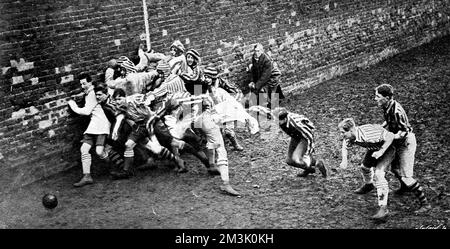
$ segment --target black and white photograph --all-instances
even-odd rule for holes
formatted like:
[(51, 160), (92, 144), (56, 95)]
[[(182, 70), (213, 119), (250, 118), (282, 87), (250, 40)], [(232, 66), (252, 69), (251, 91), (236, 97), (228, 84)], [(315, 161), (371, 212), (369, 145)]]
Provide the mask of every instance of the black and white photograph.
[(282, 237), (301, 235), (294, 230), (441, 230), (450, 228), (450, 85), (450, 1), (443, 0), (166, 0), (0, 0), (0, 230), (59, 229), (130, 229), (167, 231), (170, 235), (159, 238), (167, 247), (192, 248), (218, 245), (269, 248)]

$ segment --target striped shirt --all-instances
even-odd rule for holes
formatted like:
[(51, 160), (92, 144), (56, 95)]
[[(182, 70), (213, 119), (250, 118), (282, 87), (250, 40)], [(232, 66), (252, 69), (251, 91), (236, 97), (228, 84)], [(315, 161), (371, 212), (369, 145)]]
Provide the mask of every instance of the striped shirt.
[(201, 80), (203, 73), (198, 65), (194, 65), (193, 67), (188, 66), (185, 72), (184, 72), (179, 76), (185, 81), (191, 81), (195, 82)]
[(117, 107), (111, 100), (110, 96), (108, 96), (106, 100), (100, 103), (102, 108), (103, 108), (105, 114), (111, 124), (113, 124), (116, 120), (116, 118), (119, 113), (119, 111)]
[(134, 63), (127, 57), (125, 56), (121, 56), (117, 59), (117, 63), (126, 70), (127, 74), (130, 73), (136, 73), (137, 71), (137, 70)]
[(135, 122), (139, 122), (144, 121), (153, 116), (154, 114), (150, 109), (149, 107), (145, 105), (144, 100), (144, 95), (140, 94), (136, 94), (128, 97), (126, 103), (119, 106), (118, 109), (119, 110), (124, 114), (125, 114), (126, 118), (131, 120)]
[(314, 147), (314, 134), (313, 132), (315, 128), (312, 122), (308, 118), (303, 115), (298, 114), (294, 113), (288, 113), (286, 118), (286, 122), (280, 124), (280, 128), (290, 136), (296, 138), (303, 138), (307, 140), (307, 146), (305, 155), (309, 155), (313, 153)]
[(393, 100), (392, 99), (387, 108), (384, 109), (384, 118), (386, 122), (387, 126), (385, 128), (389, 131), (395, 134), (401, 131), (408, 132), (406, 133), (412, 132), (412, 128), (410, 124), (409, 123), (408, 118), (405, 111), (401, 105), (397, 101)]
[(358, 145), (367, 149), (375, 151), (379, 150), (384, 143), (386, 135), (389, 132), (380, 125), (376, 124), (365, 124), (367, 125), (356, 126), (356, 137), (354, 141), (347, 141), (347, 146)]
[(187, 72), (187, 63), (184, 55), (179, 55), (181, 56), (174, 57), (170, 60), (168, 61), (168, 65), (169, 63), (171, 73), (176, 75), (180, 75), (184, 72)]
[(175, 75), (170, 75), (161, 85), (161, 86), (156, 89), (152, 92), (149, 92), (155, 96), (155, 98), (161, 97), (167, 94), (171, 94), (177, 92), (186, 92), (185, 84), (184, 83), (179, 76)]

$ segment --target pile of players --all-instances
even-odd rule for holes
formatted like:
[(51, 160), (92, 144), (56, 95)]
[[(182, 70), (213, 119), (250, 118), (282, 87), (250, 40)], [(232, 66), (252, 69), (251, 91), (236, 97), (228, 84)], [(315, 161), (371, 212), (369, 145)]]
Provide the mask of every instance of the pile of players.
[(184, 162), (180, 157), (180, 151), (191, 153), (201, 161), (211, 175), (220, 175), (223, 182), (221, 189), (227, 193), (236, 196), (240, 194), (230, 186), (227, 153), (223, 138), (228, 138), (235, 150), (242, 151), (243, 147), (238, 143), (234, 130), (237, 124), (244, 126), (253, 134), (259, 131), (258, 121), (247, 113), (240, 101), (242, 94), (239, 88), (220, 77), (217, 69), (213, 67), (200, 68), (201, 60), (199, 53), (193, 49), (186, 51), (182, 43), (176, 40), (170, 47), (171, 55), (165, 55), (161, 53), (145, 52), (141, 47), (138, 52), (140, 60), (137, 65), (125, 56), (107, 62), (109, 65), (105, 72), (105, 80), (100, 84), (94, 84), (90, 76), (85, 74), (79, 76), (81, 86), (84, 91), (85, 105), (81, 109), (72, 99), (67, 103), (76, 114), (91, 115), (90, 123), (83, 136), (81, 150), (81, 157), (83, 176), (74, 186), (81, 187), (94, 182), (90, 173), (91, 161), (90, 149), (94, 146), (97, 155), (102, 159), (110, 162), (115, 166), (111, 172), (114, 179), (125, 179), (133, 175), (135, 153), (148, 158), (141, 169), (155, 165), (154, 159), (172, 161), (178, 174), (189, 171)]

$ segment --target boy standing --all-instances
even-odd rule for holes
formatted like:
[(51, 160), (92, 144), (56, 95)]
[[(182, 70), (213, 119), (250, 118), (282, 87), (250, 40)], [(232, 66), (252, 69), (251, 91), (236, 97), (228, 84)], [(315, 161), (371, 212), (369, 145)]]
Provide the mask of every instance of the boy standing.
[(383, 125), (386, 129), (394, 134), (394, 140), (393, 144), (396, 150), (396, 154), (391, 169), (394, 174), (400, 182), (401, 187), (393, 193), (400, 195), (406, 192), (413, 192), (420, 202), (421, 207), (414, 213), (423, 213), (428, 211), (432, 208), (425, 195), (422, 187), (418, 181), (413, 178), (413, 173), (415, 154), (417, 145), (415, 135), (412, 131), (412, 127), (409, 123), (408, 118), (405, 111), (399, 103), (393, 99), (394, 90), (392, 86), (388, 84), (382, 84), (375, 89), (375, 99), (379, 107), (383, 108), (384, 121)]
[(78, 107), (74, 100), (69, 100), (68, 103), (69, 107), (76, 113), (82, 115), (90, 115), (91, 119), (88, 128), (85, 130), (82, 141), (82, 145), (80, 149), (83, 174), (82, 180), (74, 184), (75, 187), (81, 187), (88, 184), (92, 184), (93, 180), (90, 173), (91, 161), (91, 156), (89, 152), (92, 146), (96, 145), (96, 154), (102, 159), (106, 159), (108, 156), (104, 149), (105, 141), (110, 131), (110, 124), (101, 106), (97, 101), (91, 77), (85, 73), (80, 76), (80, 83), (85, 95), (85, 106), (82, 108)]

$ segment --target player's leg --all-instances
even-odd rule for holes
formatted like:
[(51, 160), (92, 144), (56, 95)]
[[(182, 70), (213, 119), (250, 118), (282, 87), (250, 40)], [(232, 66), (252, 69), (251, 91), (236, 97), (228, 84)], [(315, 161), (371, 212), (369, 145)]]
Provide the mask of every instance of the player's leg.
[(227, 153), (222, 139), (222, 142), (220, 146), (214, 151), (216, 151), (217, 159), (217, 164), (218, 170), (220, 173), (221, 178), (223, 183), (220, 189), (231, 195), (235, 196), (239, 196), (240, 194), (235, 190), (233, 188), (230, 183), (229, 174), (229, 169), (228, 164)]
[(407, 139), (404, 144), (404, 146), (399, 146), (397, 149), (397, 154), (399, 158), (399, 172), (401, 177), (401, 181), (405, 184), (408, 190), (413, 193), (418, 198), (421, 207), (414, 212), (418, 213), (422, 213), (427, 211), (431, 209), (431, 206), (425, 195), (425, 194), (421, 185), (417, 180), (413, 178), (413, 170), (415, 158), (416, 146), (416, 141), (415, 134), (412, 133), (408, 134)]
[(103, 134), (101, 135), (97, 135), (96, 138), (95, 151), (97, 155), (100, 159), (105, 160), (107, 160), (108, 156), (108, 151), (110, 150), (108, 147), (108, 150), (105, 150), (106, 136), (108, 135)]
[(315, 156), (312, 156), (314, 149), (314, 137), (313, 130), (309, 128), (305, 128), (299, 131), (300, 135), (296, 136), (300, 141), (301, 145), (304, 149), (300, 150), (300, 160), (304, 161), (305, 164), (309, 166), (310, 169), (299, 176), (307, 175), (308, 171), (312, 174), (314, 172), (316, 168), (321, 172), (322, 176), (326, 178), (327, 176), (327, 171), (328, 171), (324, 164), (325, 163), (321, 160), (316, 160)]
[(81, 147), (80, 148), (83, 177), (77, 182), (72, 185), (75, 187), (81, 187), (88, 184), (92, 184), (93, 180), (91, 176), (90, 171), (92, 160), (91, 155), (89, 152), (92, 147), (94, 143), (94, 139), (92, 135), (88, 134), (85, 134), (83, 138)]
[(400, 187), (398, 189), (394, 190), (394, 194), (397, 195), (402, 195), (409, 191), (409, 190), (406, 184), (402, 181), (402, 177), (400, 171), (400, 159), (398, 155), (398, 153), (396, 153), (395, 157), (391, 165), (391, 171), (400, 183)]
[(168, 160), (175, 163), (177, 168), (177, 172), (180, 173), (184, 173), (188, 171), (184, 161), (165, 147), (161, 146), (155, 135), (151, 135), (148, 141), (145, 146), (149, 150), (158, 156), (158, 158), (165, 160)]
[(354, 193), (359, 194), (366, 194), (370, 192), (375, 189), (374, 180), (374, 168), (377, 164), (376, 159), (371, 156), (373, 152), (374, 151), (367, 151), (365, 154), (363, 161), (360, 167), (361, 173), (363, 179), (364, 185), (354, 191)]
[(309, 158), (304, 158), (305, 153), (307, 148), (307, 143), (306, 139), (296, 138), (292, 137), (289, 145), (287, 158), (286, 163), (291, 166), (303, 169), (304, 170), (303, 172), (298, 174), (297, 176), (301, 177), (305, 177), (311, 173), (315, 173), (315, 169), (311, 166), (311, 162)]
[(134, 161), (134, 149), (136, 145), (136, 141), (132, 140), (134, 139), (129, 138), (125, 143), (124, 160), (123, 167), (120, 171), (116, 172), (112, 172), (111, 174), (113, 177), (113, 179), (126, 179), (132, 176), (131, 168), (132, 168)]
[(395, 155), (395, 151), (392, 146), (385, 151), (385, 153), (376, 161), (378, 161), (374, 170), (374, 183), (377, 193), (377, 200), (379, 208), (378, 212), (371, 218), (375, 219), (379, 219), (378, 220), (386, 218), (389, 212), (387, 207), (389, 190), (388, 183), (385, 177), (385, 172), (386, 168), (390, 165)]
[(231, 142), (231, 143), (235, 150), (239, 151), (243, 151), (244, 148), (240, 145), (236, 137), (236, 135), (234, 129), (234, 124), (233, 120), (232, 122), (225, 122), (223, 132), (226, 138), (227, 137)]

